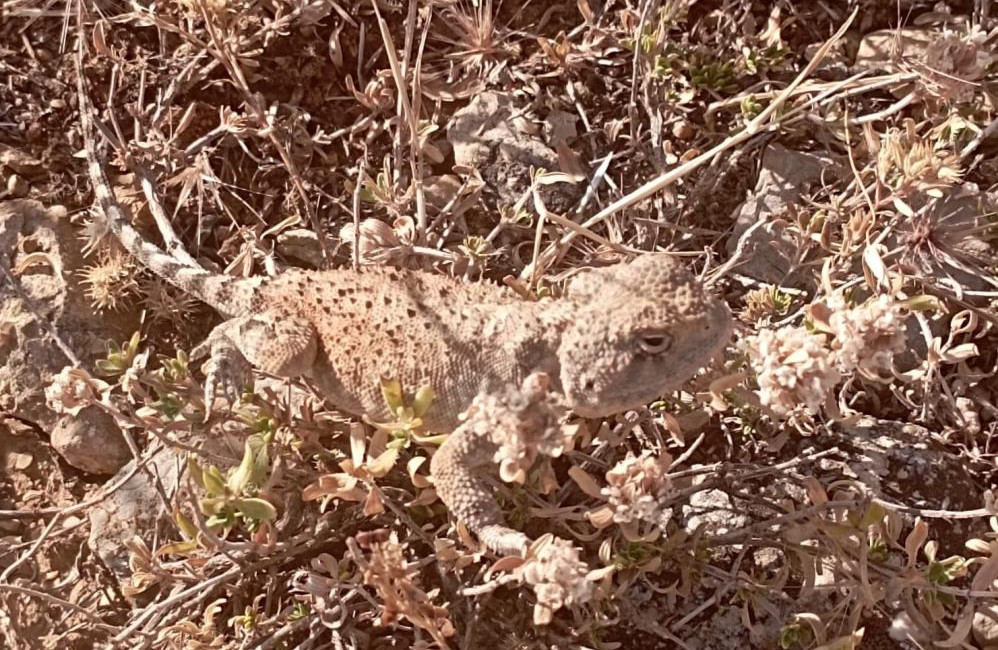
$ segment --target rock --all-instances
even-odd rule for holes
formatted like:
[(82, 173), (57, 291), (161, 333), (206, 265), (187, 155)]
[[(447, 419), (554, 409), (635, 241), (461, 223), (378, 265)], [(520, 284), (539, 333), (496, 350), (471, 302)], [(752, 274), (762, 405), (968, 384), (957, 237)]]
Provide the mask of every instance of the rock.
[(730, 498), (728, 494), (720, 490), (711, 489), (698, 492), (690, 497), (688, 504), (682, 507), (682, 513), (686, 519), (685, 526), (686, 530), (691, 533), (704, 525), (711, 534), (722, 535), (741, 528), (748, 524), (748, 518), (745, 514), (735, 511)]
[[(529, 167), (541, 170), (560, 171), (558, 154), (539, 139), (516, 127), (514, 117), (519, 111), (509, 94), (494, 92), (479, 93), (467, 106), (454, 113), (446, 135), (453, 148), (456, 165), (478, 170), (490, 190), (496, 195), (493, 201), (498, 207), (513, 205), (530, 186)], [(573, 208), (581, 197), (585, 186), (559, 183), (542, 187), (540, 193), (548, 210), (564, 213)], [(562, 125), (557, 132), (558, 137), (566, 137), (568, 128)]]
[[(168, 530), (157, 530), (159, 526), (172, 520), (172, 512), (167, 509), (186, 502), (187, 494), (177, 495), (178, 490), (185, 489), (181, 482), (186, 465), (186, 454), (169, 447), (161, 447), (153, 452), (143, 468), (136, 472), (117, 490), (91, 509), (89, 513), (90, 525), (89, 547), (124, 585), (133, 574), (128, 564), (129, 551), (124, 543), (138, 536), (152, 549), (157, 545), (181, 539), (172, 525), (167, 526)], [(184, 443), (205, 453), (208, 459), (198, 458), (202, 465), (214, 464), (225, 472), (241, 462), (244, 439), (240, 436), (215, 435), (210, 438), (197, 434), (184, 437)], [(116, 484), (132, 471), (136, 464), (134, 457), (113, 477), (105, 483), (105, 487)], [(152, 477), (156, 477), (170, 505), (166, 506)], [(204, 495), (195, 487), (195, 497)]]
[(0, 264), (13, 271), (17, 284), (0, 281), (0, 410), (9, 411), (50, 431), (60, 417), (45, 405), (44, 391), (52, 377), (71, 362), (53, 341), (45, 323), (49, 324), (86, 367), (106, 354), (105, 342), (109, 339), (124, 340), (135, 330), (137, 314), (116, 313), (114, 319), (101, 320), (94, 312), (80, 283), (79, 271), (86, 265), (81, 256), (78, 234), (69, 222), (65, 208), (60, 206), (49, 208), (37, 201), (20, 199), (0, 202)]
[(43, 162), (19, 149), (4, 144), (0, 144), (0, 167), (4, 167), (8, 168), (17, 174), (31, 178), (38, 178), (47, 175)]
[(130, 450), (113, 418), (97, 407), (87, 407), (75, 416), (66, 415), (59, 419), (51, 431), (51, 443), (54, 449), (72, 466), (83, 471), (96, 474), (114, 474), (133, 457)]
[[(319, 236), (311, 230), (302, 228), (285, 231), (278, 235), (276, 243), (277, 251), (283, 256), (293, 258), (306, 263), (315, 268), (324, 268)], [(335, 247), (331, 241), (326, 241), (327, 251), (332, 251)]]
[(683, 639), (686, 647), (696, 650), (744, 650), (748, 645), (747, 634), (742, 619), (740, 608), (734, 605), (727, 606), (721, 605), (718, 611), (700, 624), (695, 626), (690, 630), (691, 634)]
[(975, 613), (972, 625), (973, 636), (975, 640), (983, 650), (993, 650), (998, 649), (998, 605), (992, 604), (981, 603), (978, 610)]
[[(128, 563), (128, 551), (124, 544), (137, 535), (151, 545), (157, 521), (167, 515), (149, 471), (158, 477), (167, 496), (172, 496), (178, 485), (182, 460), (170, 448), (160, 448), (146, 464), (147, 470), (139, 470), (118, 489), (93, 508), (89, 514), (91, 526), (88, 542), (89, 547), (121, 581), (125, 581), (132, 575)], [(134, 469), (136, 462), (134, 458), (104, 485), (113, 485)]]
[[(462, 181), (455, 175), (448, 174), (423, 178), (423, 192), (428, 214), (434, 215), (438, 214), (449, 204), (453, 201), (451, 213), (455, 218), (463, 214), (472, 202), (468, 200), (468, 196), (457, 198), (462, 188)], [(472, 190), (468, 195), (474, 194)]]
[[(801, 438), (799, 454), (814, 454), (816, 444), (822, 449), (838, 446), (842, 455), (819, 461), (820, 469), (833, 476), (818, 477), (826, 484), (840, 476), (862, 483), (870, 494), (896, 504), (926, 509), (964, 511), (983, 507), (983, 493), (986, 486), (979, 484), (972, 463), (965, 457), (948, 452), (942, 444), (935, 441), (927, 429), (917, 425), (863, 416), (854, 423), (830, 425), (817, 439)], [(930, 524), (932, 537), (940, 542), (942, 557), (962, 551), (965, 539), (984, 536), (988, 529), (986, 522), (979, 519), (952, 519), (941, 525)], [(910, 525), (916, 516), (901, 512)]]
[(939, 31), (923, 28), (902, 28), (881, 30), (867, 33), (860, 42), (854, 63), (858, 68), (883, 70), (889, 72), (898, 72), (896, 62), (900, 56), (917, 58), (922, 56), (930, 44), (939, 37)]
[(831, 173), (833, 177), (845, 172), (844, 168), (831, 158), (787, 149), (775, 144), (768, 147), (763, 156), (755, 190), (748, 200), (740, 206), (734, 217), (734, 229), (727, 242), (728, 253), (734, 253), (743, 235), (761, 218), (765, 223), (747, 236), (737, 272), (760, 282), (785, 286), (803, 286), (811, 280), (810, 273), (802, 274), (794, 262), (798, 252), (797, 238), (787, 230), (788, 210), (799, 203), (801, 195), (809, 192), (809, 187), (820, 182), (823, 176)]

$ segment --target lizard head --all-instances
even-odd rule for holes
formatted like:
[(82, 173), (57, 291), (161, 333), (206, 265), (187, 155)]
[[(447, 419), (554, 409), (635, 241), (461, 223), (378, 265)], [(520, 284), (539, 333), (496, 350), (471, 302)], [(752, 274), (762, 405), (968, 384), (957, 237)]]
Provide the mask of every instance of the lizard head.
[(639, 407), (677, 388), (691, 377), (727, 344), (732, 334), (732, 317), (724, 301), (707, 293), (695, 277), (676, 259), (666, 254), (655, 253), (640, 256), (630, 262), (585, 272), (570, 280), (566, 299), (575, 306), (570, 312), (575, 316), (564, 331), (558, 351), (561, 383), (571, 409), (585, 417), (600, 417)]

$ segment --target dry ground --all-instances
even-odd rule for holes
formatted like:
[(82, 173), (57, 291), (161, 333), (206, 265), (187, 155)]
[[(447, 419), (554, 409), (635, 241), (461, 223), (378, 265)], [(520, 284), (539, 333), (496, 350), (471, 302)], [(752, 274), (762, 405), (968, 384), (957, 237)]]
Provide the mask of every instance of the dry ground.
[[(535, 1), (165, 0), (161, 2), (3, 0), (0, 16), (0, 646), (12, 648), (965, 648), (998, 647), (998, 512), (993, 505), (998, 424), (998, 184), (996, 96), (998, 9), (991, 2), (674, 0)], [(509, 284), (530, 300), (557, 291), (572, 271), (652, 248), (677, 251), (726, 298), (740, 321), (737, 341), (683, 391), (607, 422), (579, 422), (574, 450), (536, 464), (525, 484), (496, 486), (509, 520), (532, 535), (568, 539), (591, 574), (552, 577), (547, 592), (524, 583), (525, 567), (478, 552), (473, 539), (450, 523), (426, 473), (435, 441), (405, 416), (376, 432), (353, 423), (299, 386), (262, 379), (240, 407), (203, 423), (199, 368), (185, 357), (218, 318), (139, 269), (96, 225), (81, 156), (73, 52), (82, 36), (91, 100), (99, 106), (120, 200), (151, 239), (175, 236), (200, 264), (240, 275), (358, 263), (402, 265)]]

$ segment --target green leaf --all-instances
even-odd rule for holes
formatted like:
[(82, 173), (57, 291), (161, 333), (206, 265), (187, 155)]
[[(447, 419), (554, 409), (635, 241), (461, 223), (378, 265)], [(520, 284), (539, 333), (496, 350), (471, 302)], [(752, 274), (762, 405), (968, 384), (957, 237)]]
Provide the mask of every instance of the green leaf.
[(176, 523), (179, 529), (186, 539), (196, 539), (198, 531), (192, 521), (187, 517), (181, 511), (177, 510), (174, 517)]
[(226, 490), (226, 486), (224, 481), (218, 468), (212, 465), (202, 473), (204, 486), (209, 496), (217, 496), (225, 494)]
[(934, 296), (925, 294), (920, 294), (909, 298), (902, 302), (902, 305), (909, 310), (914, 311), (943, 311), (944, 305), (940, 299)]
[(419, 388), (415, 395), (413, 403), (413, 411), (416, 417), (422, 418), (426, 413), (432, 404), (435, 394), (431, 386), (427, 384)]
[(156, 552), (156, 556), (173, 555), (189, 555), (198, 549), (198, 545), (197, 542), (190, 540), (167, 544), (159, 548)]
[(268, 521), (276, 518), (277, 514), (276, 508), (269, 502), (260, 498), (244, 498), (233, 500), (232, 505), (247, 518), (259, 521)]
[(244, 444), (244, 454), (241, 462), (237, 469), (231, 473), (228, 479), (227, 485), (230, 491), (235, 494), (242, 494), (249, 485), (252, 480), (255, 466), (255, 456), (251, 437), (247, 438)]
[(878, 504), (874, 503), (869, 506), (859, 522), (859, 528), (865, 529), (883, 520), (887, 513), (885, 509)]
[(132, 336), (125, 351), (129, 359), (133, 359), (136, 354), (141, 340), (140, 334), (137, 330)]
[(255, 456), (251, 482), (256, 486), (262, 486), (269, 475), (270, 470), (269, 447), (267, 443), (272, 436), (260, 436), (260, 446)]
[(224, 527), (231, 525), (231, 515), (223, 513), (214, 515), (204, 522), (208, 528)]

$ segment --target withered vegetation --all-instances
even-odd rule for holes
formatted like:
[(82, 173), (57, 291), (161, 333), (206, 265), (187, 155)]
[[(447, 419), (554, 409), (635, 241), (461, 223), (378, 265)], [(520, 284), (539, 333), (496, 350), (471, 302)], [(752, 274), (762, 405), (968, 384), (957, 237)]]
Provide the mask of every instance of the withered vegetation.
[[(569, 3), (510, 0), (170, 0), (154, 3), (4, 0), (0, 19), (0, 142), (44, 159), (50, 172), (29, 196), (68, 205), (87, 259), (78, 276), (94, 309), (108, 319), (140, 313), (136, 337), (110, 345), (106, 358), (53, 375), (45, 398), (61, 414), (99, 407), (121, 426), (141, 467), (164, 445), (188, 456), (175, 489), (164, 491), (157, 530), (127, 542), (129, 577), (121, 584), (87, 548), (88, 510), (121, 484), (71, 478), (79, 503), (53, 502), (41, 511), (5, 494), (0, 527), (0, 636), (10, 648), (758, 648), (997, 647), (998, 595), (998, 513), (993, 494), (998, 426), (998, 185), (996, 93), (998, 10), (988, 2), (585, 0)], [(653, 249), (680, 251), (739, 315), (738, 339), (683, 390), (605, 422), (570, 421), (565, 444), (504, 472), (495, 488), (508, 520), (536, 540), (525, 558), (495, 558), (448, 518), (433, 489), (428, 462), (443, 433), (421, 427), (432, 390), (407, 405), (398, 385), (383, 385), (395, 422), (353, 422), (301, 386), (262, 378), (237, 407), (205, 413), (199, 368), (187, 355), (211, 327), (212, 314), (134, 264), (92, 218), (81, 157), (73, 60), (76, 38), (84, 38), (91, 98), (99, 106), (119, 196), (152, 239), (174, 238), (198, 263), (242, 277), (300, 267), (394, 264), (508, 284), (528, 300), (556, 294), (574, 269)], [(546, 148), (557, 165), (460, 154), (476, 135), (449, 130), (455, 115), (495, 91), (513, 108), (508, 132)], [(967, 482), (937, 485), (942, 459)], [(820, 172), (794, 177), (802, 151)]]

